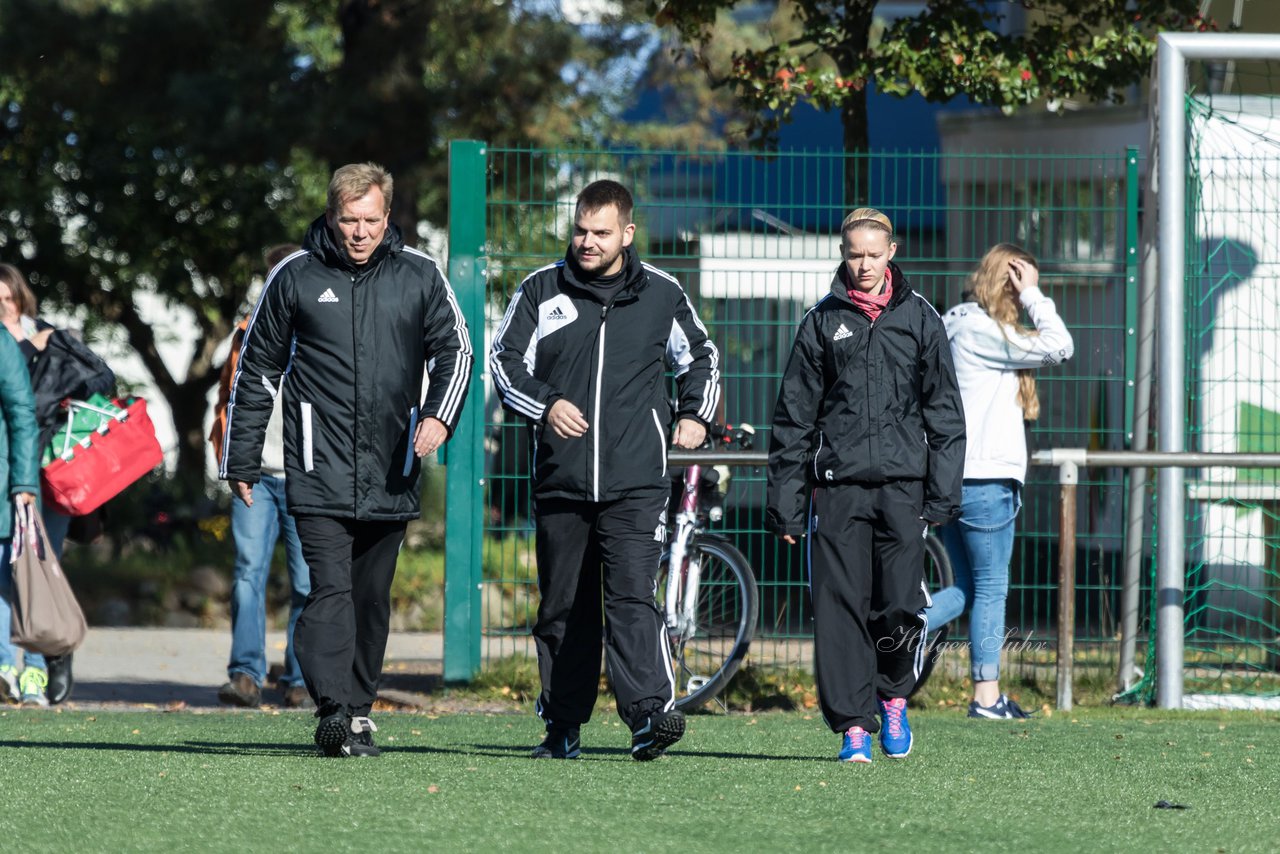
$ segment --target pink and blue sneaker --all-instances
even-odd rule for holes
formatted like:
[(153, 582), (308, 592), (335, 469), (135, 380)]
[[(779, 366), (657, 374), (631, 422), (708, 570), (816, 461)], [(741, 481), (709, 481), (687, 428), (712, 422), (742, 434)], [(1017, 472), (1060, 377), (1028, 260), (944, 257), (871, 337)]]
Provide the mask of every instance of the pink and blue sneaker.
[(843, 737), (842, 747), (838, 755), (839, 762), (868, 763), (872, 762), (871, 747), (871, 735), (859, 726), (853, 726), (846, 730)]
[(907, 718), (907, 706), (905, 698), (896, 698), (891, 700), (880, 700), (881, 718), (880, 741), (885, 755), (891, 758), (904, 758), (910, 753), (913, 741), (912, 733)]

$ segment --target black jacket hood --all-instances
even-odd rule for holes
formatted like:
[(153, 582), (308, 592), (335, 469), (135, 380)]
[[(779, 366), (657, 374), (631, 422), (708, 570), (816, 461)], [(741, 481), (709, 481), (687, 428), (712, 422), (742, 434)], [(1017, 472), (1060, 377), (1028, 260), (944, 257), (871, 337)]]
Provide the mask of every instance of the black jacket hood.
[[(629, 298), (637, 294), (648, 285), (648, 278), (642, 262), (632, 245), (623, 249), (623, 270), (625, 277), (624, 283), (619, 287), (615, 299)], [(567, 283), (589, 294), (598, 301), (602, 301), (600, 289), (590, 286), (590, 280), (585, 278), (577, 262), (570, 244), (566, 251), (564, 264), (562, 268), (563, 275)]]
[(354, 271), (373, 266), (389, 254), (401, 252), (404, 247), (403, 234), (397, 225), (389, 222), (382, 241), (364, 265), (356, 265), (352, 263), (340, 245), (336, 242), (328, 225), (326, 215), (322, 214), (309, 225), (301, 248), (318, 256), (326, 266)]
[[(887, 308), (895, 308), (907, 299), (911, 294), (913, 290), (903, 271), (894, 262), (890, 261), (888, 267), (891, 277), (893, 291)], [(856, 308), (856, 305), (848, 295), (848, 291), (852, 286), (848, 277), (848, 269), (845, 263), (841, 262), (833, 278), (830, 288), (832, 295), (843, 302)]]

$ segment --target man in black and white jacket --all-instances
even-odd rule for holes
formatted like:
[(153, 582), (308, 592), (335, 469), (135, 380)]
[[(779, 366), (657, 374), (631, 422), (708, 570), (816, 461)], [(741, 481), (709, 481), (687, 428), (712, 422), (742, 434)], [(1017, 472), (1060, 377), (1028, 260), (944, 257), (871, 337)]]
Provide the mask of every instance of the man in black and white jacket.
[[(311, 592), (295, 627), (294, 644), (306, 685), (317, 707), (316, 742), (328, 756), (377, 756), (368, 715), (376, 694), (389, 626), (390, 587), (407, 522), (420, 514), (419, 459), (439, 448), (456, 426), (468, 388), (473, 359), (468, 330), (452, 289), (432, 258), (405, 245), (398, 228), (389, 222), (393, 178), (379, 166), (370, 163), (341, 166), (330, 181), (326, 213), (311, 224), (302, 249), (272, 269), (250, 321), (226, 411), (227, 423), (220, 475), (247, 506), (252, 503), (252, 485), (259, 480), (264, 434), (276, 394), (284, 394), (286, 495), (311, 573)], [(423, 403), (424, 365), (428, 386)]]
[[(719, 399), (719, 354), (677, 280), (640, 260), (633, 247), (632, 194), (616, 181), (590, 183), (577, 197), (573, 236), (565, 259), (531, 274), (515, 293), (491, 348), (490, 365), (505, 406), (529, 419), (541, 602), (534, 631), (542, 685), (537, 709), (547, 726), (547, 738), (532, 752), (535, 758), (573, 758), (579, 755), (579, 727), (588, 721), (597, 696), (602, 637), (620, 716), (633, 732), (631, 755), (641, 762), (655, 758), (684, 734), (684, 718), (674, 707), (674, 680), (664, 621), (653, 600), (669, 495), (666, 458), (669, 440), (683, 449), (701, 446)], [(679, 394), (674, 414), (668, 401), (666, 373), (668, 366), (675, 372)]]

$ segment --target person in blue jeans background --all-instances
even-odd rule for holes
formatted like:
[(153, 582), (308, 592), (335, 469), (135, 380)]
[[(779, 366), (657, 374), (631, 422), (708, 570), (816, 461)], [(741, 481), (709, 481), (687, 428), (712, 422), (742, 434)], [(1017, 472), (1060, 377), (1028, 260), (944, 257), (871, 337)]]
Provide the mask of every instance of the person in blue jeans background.
[[(39, 488), (36, 449), (38, 430), (34, 415), (34, 399), (24, 357), (11, 336), (0, 334), (0, 693), (4, 701), (18, 701), (23, 693), (17, 663), (18, 648), (10, 642), (12, 582), (10, 555), (15, 505), (35, 504)], [(29, 653), (26, 658), (27, 668), (33, 667)]]
[[(942, 626), (968, 609), (973, 697), (968, 709), (968, 717), (994, 719), (1024, 718), (1028, 715), (999, 689), (1000, 658), (1006, 633), (1004, 620), (1015, 529), (1027, 463), (1024, 423), (1037, 419), (1040, 407), (1033, 370), (1062, 363), (1073, 355), (1073, 342), (1052, 301), (1039, 290), (1039, 268), (1034, 258), (1019, 246), (1002, 243), (989, 250), (971, 276), (962, 302), (943, 316), (965, 411), (967, 440), (960, 516), (939, 531), (953, 567), (955, 585), (936, 593), (926, 615), (930, 630)], [(1019, 323), (1020, 309), (1025, 309), (1034, 329)]]
[[(277, 390), (275, 406), (268, 422), (262, 456), (262, 475), (251, 506), (233, 499), (230, 512), (232, 535), (236, 551), (231, 599), (232, 642), (228, 666), (228, 681), (219, 688), (218, 697), (222, 703), (253, 708), (261, 704), (261, 689), (270, 672), (266, 652), (266, 588), (277, 541), (283, 536), (291, 591), (284, 666), (277, 683), (282, 705), (293, 708), (312, 707), (293, 645), (294, 627), (310, 592), (310, 576), (294, 521), (286, 505), (281, 396)], [(218, 461), (222, 458), (226, 406), (248, 319), (238, 325), (222, 374), (213, 430), (210, 437)], [(265, 257), (269, 271), (301, 248), (287, 244), (270, 248)]]

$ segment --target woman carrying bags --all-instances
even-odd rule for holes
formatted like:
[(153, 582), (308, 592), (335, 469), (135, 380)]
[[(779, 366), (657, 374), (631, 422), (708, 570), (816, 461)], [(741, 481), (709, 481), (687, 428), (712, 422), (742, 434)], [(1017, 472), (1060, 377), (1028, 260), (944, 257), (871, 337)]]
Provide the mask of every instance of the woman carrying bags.
[[(54, 433), (66, 420), (66, 411), (60, 404), (66, 398), (84, 399), (96, 393), (110, 393), (115, 387), (115, 376), (106, 363), (73, 335), (38, 318), (36, 298), (22, 273), (11, 264), (0, 264), (0, 319), (17, 345), (32, 388), (38, 434), (35, 444), (36, 463)], [(64, 701), (69, 696), (73, 683), (71, 654), (48, 656), (27, 652), (19, 678), (21, 701), (25, 704), (43, 706)], [(55, 556), (60, 560), (71, 517), (47, 504), (43, 509), (43, 521)], [(9, 637), (6, 632), (0, 644), (9, 644)]]
[(34, 400), (24, 357), (10, 335), (0, 335), (0, 693), (5, 701), (19, 701), (22, 694), (21, 677), (17, 667), (16, 648), (10, 641), (11, 602), (13, 587), (10, 562), (15, 506), (35, 504), (39, 488), (39, 473), (36, 450), (37, 428), (34, 416)]
[[(1016, 516), (1021, 506), (1021, 489), (1028, 461), (1023, 423), (1037, 419), (1040, 408), (1033, 371), (1065, 362), (1073, 353), (1073, 340), (1052, 303), (1038, 288), (1039, 272), (1036, 260), (1019, 246), (1001, 243), (989, 250), (969, 279), (969, 291), (944, 319), (964, 405), (968, 441), (965, 457), (962, 505), (959, 518), (939, 532), (952, 564), (956, 585), (937, 592), (926, 614), (930, 627), (940, 627), (970, 608), (969, 632), (973, 697), (968, 709), (968, 717), (991, 719), (1025, 718), (1028, 714), (999, 690), (1000, 653), (1006, 636), (1004, 620)], [(1019, 324), (1020, 309), (1026, 310), (1034, 329)]]
[(864, 207), (847, 215), (841, 228), (842, 259), (828, 293), (802, 319), (783, 378), (773, 419), (769, 456), (767, 526), (788, 544), (805, 535), (814, 614), (815, 664), (820, 704), (827, 725), (842, 737), (840, 761), (870, 763), (872, 734), (879, 732), (882, 751), (891, 758), (906, 757), (913, 744), (905, 703), (919, 670), (926, 593), (923, 585), (924, 535), (927, 525), (946, 523), (958, 512), (964, 449), (964, 416), (941, 317), (892, 261), (897, 248), (888, 216)]

